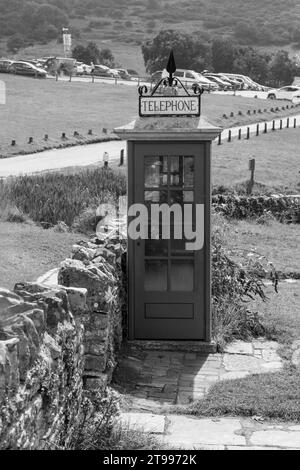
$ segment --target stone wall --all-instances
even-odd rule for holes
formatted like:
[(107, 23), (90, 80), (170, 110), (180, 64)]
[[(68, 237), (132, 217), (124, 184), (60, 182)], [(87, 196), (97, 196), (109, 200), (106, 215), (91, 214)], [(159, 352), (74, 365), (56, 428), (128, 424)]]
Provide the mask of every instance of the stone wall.
[(110, 382), (116, 363), (116, 359), (122, 340), (122, 311), (125, 300), (125, 291), (122, 286), (121, 261), (124, 250), (121, 244), (112, 243), (104, 245), (95, 237), (89, 241), (83, 241), (73, 247), (73, 258), (63, 262), (59, 273), (59, 284), (68, 287), (70, 286), (87, 289), (87, 312), (82, 318), (85, 329), (84, 341), (85, 357), (84, 383), (86, 388), (91, 389), (104, 387)]
[(60, 447), (67, 448), (73, 434), (81, 422), (84, 391), (84, 387), (103, 391), (111, 379), (113, 370), (116, 364), (116, 356), (122, 340), (121, 300), (123, 296), (120, 281), (120, 264), (122, 249), (120, 245), (103, 246), (99, 240), (95, 239), (90, 242), (81, 242), (73, 248), (73, 258), (62, 263), (59, 275), (59, 285), (54, 287), (33, 283), (17, 283), (13, 293), (0, 288), (0, 449), (39, 449)]

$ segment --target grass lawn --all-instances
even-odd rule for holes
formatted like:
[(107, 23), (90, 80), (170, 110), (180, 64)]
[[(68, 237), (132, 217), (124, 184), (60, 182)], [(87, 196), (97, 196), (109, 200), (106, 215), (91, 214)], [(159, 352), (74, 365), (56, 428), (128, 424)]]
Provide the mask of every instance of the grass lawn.
[(264, 418), (275, 419), (300, 422), (300, 370), (295, 371), (291, 369), (283, 370), (285, 371), (269, 374), (254, 375), (241, 379), (233, 380), (220, 383), (212, 387), (204, 399), (193, 404), (189, 409), (189, 413), (198, 416), (222, 416), (226, 415), (241, 416), (260, 416)]
[(269, 261), (273, 263), (277, 270), (289, 275), (292, 273), (300, 273), (300, 252), (299, 248), (300, 232), (300, 224), (283, 224), (276, 221), (272, 221), (268, 224), (261, 225), (254, 222), (250, 222), (246, 220), (236, 221), (226, 222), (227, 232), (227, 242), (231, 252), (231, 257), (239, 261), (240, 254), (246, 254), (251, 251), (257, 253), (266, 257)]
[[(251, 302), (251, 310), (259, 312), (261, 321), (266, 330), (268, 339), (275, 340), (279, 343), (279, 353), (286, 362), (284, 369), (275, 373), (256, 374), (244, 378), (220, 382), (211, 387), (205, 398), (179, 410), (182, 412), (198, 416), (260, 416), (266, 419), (276, 419), (300, 422), (300, 368), (296, 368), (290, 363), (293, 351), (292, 346), (294, 341), (300, 339), (300, 281), (292, 282), (280, 282), (277, 295), (271, 285), (266, 286), (267, 302), (257, 299)], [(219, 225), (223, 223), (228, 230), (227, 245), (232, 251), (231, 256), (239, 262), (239, 255), (240, 250), (247, 252), (253, 249), (270, 259), (280, 269), (284, 271), (294, 270), (299, 273), (300, 265), (300, 258), (298, 253), (300, 229), (299, 225), (284, 225), (277, 222), (262, 226), (252, 222), (238, 221), (229, 223), (219, 216), (214, 216), (213, 223)]]
[[(25, 77), (1, 74), (0, 79), (6, 81), (7, 95), (7, 105), (1, 105), (0, 126), (0, 155), (6, 156), (22, 152), (30, 152), (58, 146), (64, 143), (61, 139), (62, 132), (66, 133), (68, 139), (67, 143), (83, 142), (103, 137), (102, 128), (110, 130), (135, 118), (138, 113), (138, 95), (136, 87), (98, 83), (70, 82), (50, 80), (37, 80)], [(268, 101), (249, 98), (209, 94), (203, 95), (202, 112), (212, 123), (226, 127), (267, 119), (271, 119), (279, 113), (270, 113), (270, 108), (287, 104), (287, 102)], [(264, 114), (247, 116), (246, 111), (265, 107), (268, 111)], [(232, 111), (235, 116), (225, 119), (221, 116), (225, 113), (228, 117)], [(89, 129), (93, 130), (94, 136), (88, 137), (87, 133)], [(34, 138), (34, 144), (28, 144), (29, 136)], [(47, 143), (43, 140), (45, 133), (50, 137)], [(14, 138), (17, 144), (14, 148), (10, 144)], [(79, 137), (73, 137), (74, 131), (80, 133)], [(283, 113), (293, 113), (298, 112), (294, 109)], [(243, 116), (238, 116), (239, 111), (243, 112)]]
[(59, 266), (59, 263), (70, 256), (72, 245), (84, 236), (78, 234), (66, 233), (57, 233), (52, 230), (45, 230), (32, 224), (0, 222), (0, 286), (12, 289), (16, 282), (25, 281), (34, 281), (41, 275), (49, 270)]
[(300, 128), (295, 129), (286, 129), (252, 137), (248, 140), (234, 140), (230, 143), (225, 142), (221, 147), (214, 143), (213, 149), (212, 164), (213, 185), (219, 185), (232, 186), (249, 179), (248, 161), (251, 157), (256, 159), (255, 180), (270, 189), (296, 192), (300, 190), (300, 176), (299, 153)]
[[(206, 397), (189, 406), (184, 412), (199, 416), (218, 416), (222, 415), (259, 416), (270, 418), (295, 421), (300, 422), (300, 368), (292, 367), (288, 361), (286, 366), (281, 372), (252, 375), (245, 378), (221, 382), (211, 387)], [(300, 338), (300, 300), (299, 283), (280, 283), (278, 294), (271, 293), (270, 289), (268, 303), (257, 302), (256, 306), (261, 313), (265, 326), (273, 333), (271, 338), (277, 340), (281, 345), (279, 351), (283, 358), (289, 361), (292, 353), (291, 346), (293, 341)]]

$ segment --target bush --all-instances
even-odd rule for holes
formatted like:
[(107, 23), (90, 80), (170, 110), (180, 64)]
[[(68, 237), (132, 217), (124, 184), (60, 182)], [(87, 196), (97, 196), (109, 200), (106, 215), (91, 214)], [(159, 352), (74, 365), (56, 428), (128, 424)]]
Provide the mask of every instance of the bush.
[(152, 450), (159, 450), (164, 448), (163, 444), (158, 442), (155, 438), (137, 429), (130, 429), (128, 425), (122, 424), (118, 421), (119, 408), (118, 403), (118, 396), (110, 390), (105, 395), (100, 392), (86, 392), (85, 401), (83, 405), (83, 412), (85, 415), (83, 421), (74, 434), (72, 440), (63, 450), (139, 450), (143, 449)]
[(215, 210), (229, 218), (240, 219), (252, 218), (255, 219), (264, 216), (267, 212), (281, 222), (291, 222), (300, 223), (300, 199), (295, 197), (283, 196), (238, 196), (233, 194), (231, 195), (214, 195), (212, 200)]
[(266, 300), (263, 281), (269, 271), (276, 291), (277, 291), (278, 277), (274, 267), (268, 263), (263, 264), (266, 260), (252, 256), (245, 255), (243, 265), (239, 265), (230, 259), (230, 255), (225, 243), (226, 231), (225, 224), (219, 216), (215, 216), (215, 222), (212, 240), (212, 312), (213, 336), (221, 348), (226, 342), (236, 339), (249, 339), (252, 337), (264, 335), (265, 330), (260, 321), (259, 315), (249, 309), (249, 302), (256, 297)]
[(48, 173), (43, 175), (23, 176), (11, 179), (5, 186), (5, 194), (10, 203), (14, 204), (21, 211), (27, 215), (36, 222), (54, 225), (63, 220), (68, 226), (72, 226), (76, 218), (85, 211), (88, 207), (95, 207), (101, 203), (111, 200), (115, 200), (126, 192), (126, 180), (124, 176), (111, 170), (104, 170), (100, 168), (93, 170), (85, 170), (76, 174)]

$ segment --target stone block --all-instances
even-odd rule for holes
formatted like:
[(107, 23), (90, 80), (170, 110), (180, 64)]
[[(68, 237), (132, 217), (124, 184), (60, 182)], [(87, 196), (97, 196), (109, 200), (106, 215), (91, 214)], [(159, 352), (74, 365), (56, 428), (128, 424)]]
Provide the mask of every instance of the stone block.
[(105, 355), (98, 356), (94, 355), (87, 355), (86, 354), (84, 363), (86, 371), (92, 370), (100, 372), (104, 371), (106, 367), (107, 359)]

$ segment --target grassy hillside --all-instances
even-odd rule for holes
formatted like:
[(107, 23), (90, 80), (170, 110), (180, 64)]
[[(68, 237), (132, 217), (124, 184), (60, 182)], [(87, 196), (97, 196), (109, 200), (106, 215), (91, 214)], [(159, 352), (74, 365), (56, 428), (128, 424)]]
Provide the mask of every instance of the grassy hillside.
[[(59, 7), (65, 23), (69, 23), (74, 39), (74, 45), (94, 41), (101, 47), (110, 47), (114, 53), (117, 61), (125, 67), (137, 69), (139, 73), (144, 73), (144, 66), (140, 49), (141, 42), (154, 37), (160, 30), (173, 29), (190, 33), (202, 37), (203, 41), (222, 36), (231, 37), (239, 43), (275, 50), (274, 48), (285, 48), (293, 55), (299, 49), (300, 37), (300, 5), (298, 0), (266, 0), (262, 2), (258, 0), (211, 0), (207, 2), (203, 0), (68, 0), (61, 1), (53, 0), (37, 0), (38, 4), (45, 3)], [(47, 32), (49, 38), (43, 38), (43, 28), (35, 29), (34, 35), (30, 28), (25, 28), (27, 9), (31, 8), (29, 0), (0, 0), (0, 5), (2, 16), (0, 20), (0, 54), (6, 55), (6, 43), (8, 38), (17, 31), (21, 31), (32, 45), (22, 50), (17, 55), (23, 57), (58, 54), (62, 54), (62, 45), (55, 40), (49, 42), (53, 30)], [(49, 20), (50, 24), (60, 31), (60, 19)]]

